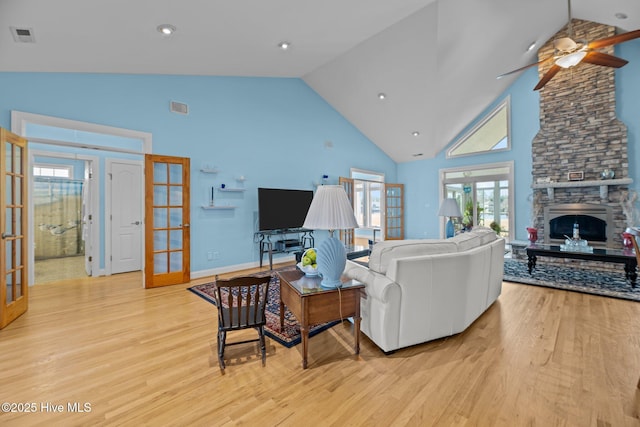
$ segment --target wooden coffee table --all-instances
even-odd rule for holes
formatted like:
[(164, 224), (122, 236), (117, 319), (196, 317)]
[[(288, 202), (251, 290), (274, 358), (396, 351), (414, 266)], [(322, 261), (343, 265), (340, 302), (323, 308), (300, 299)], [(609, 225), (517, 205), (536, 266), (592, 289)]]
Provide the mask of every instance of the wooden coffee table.
[(302, 368), (307, 369), (307, 363), (309, 332), (309, 325), (346, 319), (350, 317), (354, 318), (354, 348), (355, 354), (359, 354), (360, 312), (360, 299), (364, 288), (364, 284), (343, 276), (341, 289), (325, 289), (320, 286), (321, 278), (317, 276), (313, 277), (306, 276), (300, 270), (277, 272), (280, 279), (280, 319), (281, 329), (284, 325), (285, 304), (296, 318), (300, 324), (302, 344)]

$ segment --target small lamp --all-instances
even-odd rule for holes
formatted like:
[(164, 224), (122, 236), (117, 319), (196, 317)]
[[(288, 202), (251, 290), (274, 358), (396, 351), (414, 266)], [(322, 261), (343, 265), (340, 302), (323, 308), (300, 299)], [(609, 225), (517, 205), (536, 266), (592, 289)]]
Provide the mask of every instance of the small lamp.
[(346, 265), (346, 251), (342, 242), (333, 235), (336, 229), (349, 229), (358, 228), (358, 224), (354, 214), (352, 206), (344, 189), (341, 185), (323, 185), (318, 187), (307, 213), (303, 226), (303, 228), (329, 230), (330, 236), (318, 246), (316, 262), (318, 266), (318, 270), (322, 277), (321, 285), (326, 288), (336, 288), (341, 286), (340, 278)]
[(454, 237), (455, 232), (453, 223), (451, 217), (461, 217), (462, 215), (459, 207), (455, 199), (451, 198), (447, 198), (442, 201), (438, 212), (438, 216), (450, 217), (446, 224), (445, 232), (446, 238)]

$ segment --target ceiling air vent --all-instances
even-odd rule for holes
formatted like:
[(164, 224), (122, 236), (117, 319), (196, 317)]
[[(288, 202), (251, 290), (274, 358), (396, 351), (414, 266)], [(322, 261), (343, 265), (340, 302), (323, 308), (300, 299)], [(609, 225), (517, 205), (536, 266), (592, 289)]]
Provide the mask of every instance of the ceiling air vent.
[(171, 101), (170, 106), (170, 111), (175, 113), (182, 114), (188, 114), (188, 105), (184, 103), (182, 103), (175, 101)]
[(33, 30), (32, 28), (24, 28), (10, 27), (11, 32), (13, 36), (15, 42), (22, 43), (34, 43), (35, 41)]

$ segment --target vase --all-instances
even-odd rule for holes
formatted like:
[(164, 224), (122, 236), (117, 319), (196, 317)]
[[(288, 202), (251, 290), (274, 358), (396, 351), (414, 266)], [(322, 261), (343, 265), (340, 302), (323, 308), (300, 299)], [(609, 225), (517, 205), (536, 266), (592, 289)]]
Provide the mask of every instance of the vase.
[(633, 241), (631, 240), (635, 237), (632, 234), (625, 232), (622, 233), (623, 241), (623, 245), (625, 249), (632, 249), (633, 247)]
[(533, 244), (535, 244), (537, 242), (538, 238), (538, 231), (536, 228), (528, 227), (527, 228), (528, 236), (528, 240)]

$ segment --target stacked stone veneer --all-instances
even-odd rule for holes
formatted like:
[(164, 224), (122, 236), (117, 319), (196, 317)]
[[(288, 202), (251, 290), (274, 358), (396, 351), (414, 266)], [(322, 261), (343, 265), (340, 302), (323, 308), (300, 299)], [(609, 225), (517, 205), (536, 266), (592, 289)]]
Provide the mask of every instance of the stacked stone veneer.
[[(599, 180), (603, 169), (613, 169), (616, 178), (628, 178), (627, 133), (626, 126), (616, 118), (615, 73), (613, 68), (581, 63), (569, 69), (563, 69), (540, 90), (540, 130), (532, 142), (532, 177), (534, 183), (547, 177), (556, 182), (567, 182), (569, 171), (582, 171), (586, 180)], [(607, 200), (601, 200), (599, 187), (590, 187), (556, 188), (554, 198), (550, 200), (545, 189), (534, 189), (532, 208), (539, 237), (544, 236), (543, 208), (549, 204), (564, 203), (590, 203), (605, 204), (612, 207), (614, 224), (607, 224), (614, 227), (615, 242), (607, 242), (607, 247), (621, 247), (622, 241), (620, 235), (627, 225), (620, 201), (627, 194), (628, 186), (610, 186)], [(614, 35), (615, 27), (587, 21), (573, 20), (573, 40), (591, 41)], [(539, 50), (539, 60), (554, 55), (553, 40), (569, 36), (566, 26)], [(549, 61), (538, 69), (541, 78), (551, 66), (554, 61)], [(599, 51), (614, 54), (612, 46)]]

